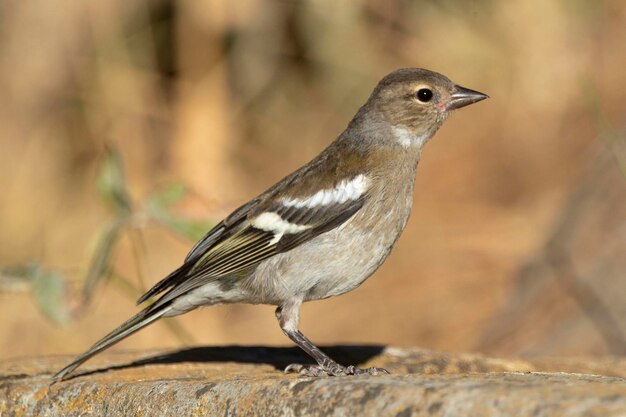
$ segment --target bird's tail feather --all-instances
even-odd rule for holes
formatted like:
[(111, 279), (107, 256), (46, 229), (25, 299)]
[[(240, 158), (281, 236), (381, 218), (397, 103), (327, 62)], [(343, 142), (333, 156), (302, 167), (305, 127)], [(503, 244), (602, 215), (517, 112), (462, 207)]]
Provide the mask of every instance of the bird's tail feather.
[(63, 380), (74, 370), (91, 357), (113, 345), (150, 324), (162, 316), (170, 310), (171, 306), (167, 304), (156, 308), (148, 307), (140, 312), (111, 332), (95, 344), (88, 350), (76, 358), (64, 368), (54, 375), (53, 379), (58, 380)]

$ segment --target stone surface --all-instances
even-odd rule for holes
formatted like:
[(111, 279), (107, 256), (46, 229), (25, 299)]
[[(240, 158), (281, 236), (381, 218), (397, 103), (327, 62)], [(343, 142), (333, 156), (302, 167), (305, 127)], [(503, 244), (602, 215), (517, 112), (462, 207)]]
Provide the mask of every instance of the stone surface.
[(170, 352), (132, 353), (110, 353), (95, 357), (72, 379), (51, 385), (50, 376), (71, 358), (55, 357), (10, 360), (0, 364), (0, 416), (89, 416), (93, 415), (124, 416), (128, 415), (149, 416), (171, 415), (286, 416), (326, 415), (333, 416), (594, 416), (626, 416), (626, 359), (608, 358), (522, 360), (489, 358), (474, 354), (448, 354), (423, 350), (374, 346), (338, 346), (324, 349), (341, 362), (387, 368), (393, 375), (328, 378), (310, 378), (283, 374), (280, 370), (290, 362), (308, 362), (305, 356), (295, 348), (242, 347), (209, 347)]

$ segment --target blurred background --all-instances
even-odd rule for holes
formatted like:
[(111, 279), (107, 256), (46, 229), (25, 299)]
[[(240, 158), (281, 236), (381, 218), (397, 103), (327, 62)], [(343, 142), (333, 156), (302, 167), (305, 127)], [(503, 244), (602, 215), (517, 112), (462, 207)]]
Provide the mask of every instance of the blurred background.
[[(492, 98), (453, 115), (426, 148), (418, 170), (413, 215), (394, 252), (375, 276), (350, 294), (304, 305), (301, 328), (317, 344), (374, 343), (504, 355), (626, 355), (626, 3), (619, 0), (528, 0), (515, 2), (439, 0), (279, 1), (172, 0), (26, 1), (2, 0), (0, 10), (0, 358), (30, 355), (79, 353), (137, 311), (134, 301), (143, 291), (178, 266), (196, 239), (223, 216), (313, 157), (339, 134), (382, 76), (399, 67), (423, 67), (443, 73), (461, 85), (487, 93)], [(153, 325), (114, 348), (139, 349), (228, 344), (290, 345), (276, 323), (272, 306), (231, 305), (203, 309)]]

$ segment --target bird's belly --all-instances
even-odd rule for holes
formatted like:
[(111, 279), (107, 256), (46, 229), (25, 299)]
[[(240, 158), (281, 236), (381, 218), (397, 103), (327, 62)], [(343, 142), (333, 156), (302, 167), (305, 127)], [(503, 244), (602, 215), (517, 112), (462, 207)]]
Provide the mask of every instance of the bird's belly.
[(357, 287), (369, 277), (385, 260), (404, 227), (410, 212), (410, 199), (405, 206), (394, 207), (401, 212), (396, 214), (389, 210), (383, 215), (374, 219), (360, 219), (356, 221), (358, 214), (338, 228), (321, 235), (290, 251), (274, 257), (260, 264), (245, 286), (253, 292), (257, 302), (278, 305), (295, 297), (302, 298), (306, 301), (321, 299), (345, 293)]

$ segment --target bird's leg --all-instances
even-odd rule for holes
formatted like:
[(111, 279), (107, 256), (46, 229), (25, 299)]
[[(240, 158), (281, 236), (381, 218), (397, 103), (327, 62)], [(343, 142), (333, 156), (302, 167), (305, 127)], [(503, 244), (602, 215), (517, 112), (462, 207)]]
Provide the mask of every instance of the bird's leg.
[(360, 369), (353, 366), (344, 367), (325, 354), (298, 330), (299, 317), (300, 307), (303, 300), (295, 300), (277, 308), (276, 311), (276, 316), (285, 335), (288, 337), (317, 362), (317, 365), (313, 365), (291, 364), (285, 368), (285, 372), (294, 372), (309, 376), (322, 376), (326, 375), (331, 376), (356, 375), (366, 374), (371, 375), (389, 374), (389, 372), (381, 368), (374, 368)]

